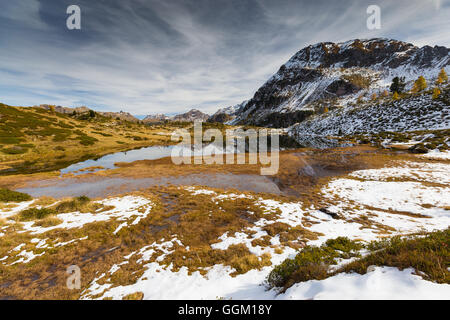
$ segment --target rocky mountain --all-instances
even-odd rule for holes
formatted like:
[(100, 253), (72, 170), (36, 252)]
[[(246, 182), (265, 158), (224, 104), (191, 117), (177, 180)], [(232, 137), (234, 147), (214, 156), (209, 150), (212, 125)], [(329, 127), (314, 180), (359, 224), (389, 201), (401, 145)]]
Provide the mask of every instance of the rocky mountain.
[(195, 109), (191, 109), (191, 110), (185, 113), (177, 115), (176, 115), (171, 119), (174, 121), (188, 122), (201, 121), (203, 122), (208, 120), (209, 116), (208, 114), (204, 113), (199, 110)]
[(127, 112), (121, 111), (119, 112), (97, 112), (100, 114), (105, 117), (116, 119), (118, 119), (133, 122), (137, 122), (140, 120), (131, 114)]
[(163, 122), (167, 120), (171, 120), (169, 119), (171, 118), (163, 114), (155, 114), (153, 115), (147, 115), (142, 121), (146, 123), (156, 123)]
[(219, 122), (224, 123), (229, 122), (235, 119), (244, 105), (246, 105), (248, 101), (244, 101), (243, 103), (237, 105), (224, 108), (220, 109), (215, 113), (211, 116), (209, 117), (208, 122)]
[(147, 123), (154, 123), (168, 121), (190, 122), (199, 121), (204, 122), (208, 120), (210, 116), (208, 114), (204, 113), (199, 110), (195, 109), (192, 109), (187, 112), (170, 117), (166, 115), (162, 114), (159, 114), (149, 115), (144, 118), (143, 121)]
[[(429, 46), (417, 47), (412, 44), (395, 40), (377, 38), (368, 40), (353, 40), (341, 43), (324, 42), (309, 46), (299, 51), (286, 63), (254, 94), (253, 98), (239, 107), (231, 122), (235, 124), (248, 124), (275, 127), (286, 127), (305, 120), (312, 115), (326, 111), (345, 107), (349, 104), (364, 101), (369, 101), (374, 93), (379, 96), (383, 91), (387, 89), (395, 76), (405, 77), (407, 89), (411, 88), (413, 81), (421, 74), (428, 80), (436, 79), (440, 69), (444, 68), (450, 74), (450, 49), (438, 46), (433, 47)], [(222, 116), (228, 122), (227, 116)]]
[(48, 110), (54, 110), (55, 112), (72, 115), (73, 114), (81, 115), (87, 113), (92, 110), (101, 115), (108, 118), (117, 119), (133, 122), (138, 122), (139, 120), (131, 114), (127, 112), (122, 111), (118, 112), (106, 112), (96, 111), (84, 106), (72, 108), (70, 107), (57, 106), (46, 104), (42, 104), (36, 107), (42, 108)]
[(90, 109), (84, 106), (80, 107), (73, 108), (60, 106), (56, 106), (47, 104), (43, 104), (34, 107), (44, 108), (43, 109), (49, 110), (53, 109), (56, 112), (66, 114), (81, 114), (89, 112)]
[(431, 91), (426, 91), (421, 94), (412, 94), (398, 100), (394, 100), (390, 97), (383, 98), (379, 98), (375, 101), (366, 102), (357, 104), (350, 104), (344, 108), (338, 108), (323, 114), (314, 115), (304, 121), (293, 126), (288, 129), (290, 135), (299, 140), (312, 135), (323, 136), (329, 136), (350, 135), (362, 133), (401, 132), (424, 130), (437, 130), (450, 128), (450, 85), (441, 88), (441, 93), (438, 97), (433, 99)]

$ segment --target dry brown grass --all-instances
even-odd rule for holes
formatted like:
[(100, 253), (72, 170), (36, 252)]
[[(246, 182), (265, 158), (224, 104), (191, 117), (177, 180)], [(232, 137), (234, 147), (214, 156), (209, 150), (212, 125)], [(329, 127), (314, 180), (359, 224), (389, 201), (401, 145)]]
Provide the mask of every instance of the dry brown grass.
[(60, 219), (56, 217), (52, 216), (39, 220), (34, 223), (35, 226), (45, 227), (49, 227), (58, 225), (62, 223), (63, 221)]
[[(80, 266), (82, 273), (82, 289), (87, 287), (95, 277), (107, 272), (112, 265), (123, 262), (123, 257), (163, 238), (170, 239), (175, 236), (182, 242), (184, 246), (174, 245), (173, 252), (165, 257), (160, 263), (166, 266), (172, 264), (175, 271), (185, 265), (190, 272), (197, 271), (204, 273), (205, 269), (219, 263), (231, 266), (236, 270), (233, 276), (250, 270), (270, 265), (270, 255), (258, 257), (252, 254), (245, 245), (230, 246), (227, 250), (212, 249), (210, 245), (218, 241), (218, 237), (227, 231), (231, 234), (244, 230), (258, 218), (263, 216), (268, 219), (275, 218), (276, 213), (265, 214), (263, 209), (251, 199), (255, 194), (249, 193), (249, 198), (236, 201), (226, 199), (215, 205), (211, 200), (211, 196), (205, 195), (192, 196), (190, 192), (176, 187), (155, 187), (135, 195), (144, 195), (153, 200), (154, 206), (151, 214), (137, 225), (123, 228), (115, 237), (112, 233), (121, 222), (113, 221), (90, 223), (79, 229), (54, 229), (38, 237), (52, 239), (59, 243), (88, 236), (88, 240), (84, 240), (62, 247), (54, 247), (50, 249), (39, 249), (29, 241), (35, 236), (20, 232), (22, 227), (17, 223), (0, 242), (0, 256), (10, 256), (0, 267), (0, 282), (8, 284), (0, 289), (0, 296), (24, 299), (77, 299), (82, 290), (67, 290), (65, 282), (67, 278), (66, 268), (71, 265)], [(154, 261), (163, 254), (159, 250), (150, 260), (143, 263), (138, 262), (140, 257), (137, 253), (129, 259), (127, 263), (111, 276), (101, 280), (111, 282), (114, 286), (132, 284), (142, 276), (145, 263)], [(28, 244), (20, 250), (32, 251), (36, 254), (46, 251), (44, 255), (36, 258), (27, 264), (8, 265), (18, 259), (9, 251), (22, 243)], [(47, 218), (38, 223), (45, 225), (56, 223), (52, 218)], [(265, 195), (268, 199), (273, 196)], [(280, 200), (288, 198), (279, 197)]]
[(130, 294), (123, 297), (122, 300), (142, 300), (144, 296), (145, 295), (141, 292), (137, 292)]
[(420, 234), (419, 237), (405, 238), (396, 237), (379, 242), (372, 243), (369, 247), (373, 252), (359, 260), (350, 263), (344, 266), (336, 272), (356, 272), (360, 274), (365, 274), (370, 266), (387, 266), (396, 267), (402, 270), (408, 268), (414, 268), (418, 274), (427, 280), (439, 283), (450, 283), (450, 273), (449, 269), (450, 261), (450, 229), (424, 234)]

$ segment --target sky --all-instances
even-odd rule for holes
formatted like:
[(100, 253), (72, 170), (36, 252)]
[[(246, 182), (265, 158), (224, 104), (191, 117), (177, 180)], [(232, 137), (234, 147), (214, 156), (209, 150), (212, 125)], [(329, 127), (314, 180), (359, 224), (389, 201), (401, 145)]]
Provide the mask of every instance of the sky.
[[(358, 38), (386, 37), (410, 42), (418, 46), (439, 45), (450, 47), (450, 0), (391, 0), (387, 1), (365, 0), (316, 0), (312, 1), (288, 0), (19, 0), (10, 1), (0, 0), (0, 102), (17, 106), (51, 104), (74, 107), (85, 105), (99, 111), (126, 111), (136, 115), (161, 113), (172, 114), (184, 112), (193, 107), (210, 114), (220, 108), (238, 104), (252, 97), (256, 90), (294, 54), (306, 46), (324, 41), (340, 42)], [(78, 5), (81, 10), (81, 30), (68, 30), (66, 8), (71, 5)], [(378, 5), (381, 9), (381, 29), (369, 30), (366, 25), (368, 15), (366, 11), (369, 5)]]

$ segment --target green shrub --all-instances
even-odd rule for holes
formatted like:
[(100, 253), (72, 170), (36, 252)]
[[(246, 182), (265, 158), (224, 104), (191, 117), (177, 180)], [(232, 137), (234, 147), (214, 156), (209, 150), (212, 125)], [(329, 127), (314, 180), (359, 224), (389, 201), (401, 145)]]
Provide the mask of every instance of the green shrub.
[(63, 142), (67, 140), (68, 136), (67, 134), (63, 134), (59, 133), (54, 135), (53, 140), (55, 142)]
[(18, 220), (21, 221), (30, 221), (34, 220), (43, 219), (51, 215), (55, 214), (54, 210), (50, 208), (30, 208), (20, 212), (18, 215)]
[[(369, 266), (382, 266), (395, 267), (401, 270), (408, 268), (414, 268), (424, 279), (442, 283), (450, 284), (450, 229), (439, 231), (413, 237), (394, 237), (372, 242), (366, 245), (342, 237), (329, 240), (320, 247), (314, 247), (308, 246), (298, 253), (294, 259), (287, 259), (273, 269), (265, 281), (270, 288), (281, 287), (285, 290), (295, 283), (316, 279), (321, 280), (343, 272), (356, 272), (360, 274), (366, 274)], [(345, 265), (337, 270), (330, 272), (329, 266), (337, 263), (337, 258), (348, 259), (352, 257), (360, 257), (358, 251), (364, 248), (368, 249), (371, 253)]]
[(3, 153), (12, 155), (23, 154), (27, 152), (28, 150), (28, 149), (15, 146), (15, 147), (1, 149), (1, 150)]
[(330, 239), (325, 242), (326, 246), (335, 250), (341, 251), (342, 253), (350, 253), (355, 252), (360, 250), (364, 247), (361, 242), (353, 241), (345, 237), (339, 237), (335, 239)]
[(93, 206), (89, 204), (91, 204), (91, 200), (86, 196), (82, 196), (74, 198), (71, 200), (65, 201), (58, 204), (54, 209), (56, 212), (61, 213), (74, 212), (78, 211), (82, 212), (86, 212), (90, 211)]
[(95, 144), (95, 143), (99, 140), (93, 137), (88, 136), (84, 134), (79, 136), (78, 135), (77, 139), (80, 140), (80, 144), (87, 146)]
[(7, 144), (17, 144), (23, 141), (23, 139), (18, 137), (10, 136), (1, 136), (0, 139), (0, 143)]
[(76, 196), (75, 200), (81, 203), (87, 203), (91, 201), (92, 200), (88, 197), (84, 195), (81, 196), (77, 197)]
[(339, 270), (339, 272), (356, 272), (360, 274), (365, 274), (368, 267), (374, 265), (396, 267), (402, 270), (408, 268), (413, 268), (417, 271), (420, 271), (421, 275), (424, 279), (434, 281), (440, 283), (450, 283), (450, 229), (431, 233), (424, 236), (409, 238), (393, 237), (391, 239), (370, 243), (367, 248), (373, 252), (363, 258), (348, 264)]
[(33, 148), (36, 146), (33, 144), (30, 143), (26, 144), (21, 144), (17, 145), (20, 147), (27, 148)]
[(15, 191), (12, 191), (8, 189), (4, 188), (0, 188), (0, 201), (3, 202), (19, 202), (28, 201), (32, 199), (30, 195), (23, 193)]
[(347, 238), (341, 237), (329, 240), (320, 247), (308, 246), (303, 249), (292, 259), (287, 259), (273, 269), (267, 277), (266, 282), (270, 288), (279, 287), (287, 288), (294, 283), (315, 279), (320, 280), (326, 278), (328, 274), (327, 271), (329, 266), (337, 263), (336, 259), (339, 258), (347, 259), (353, 257), (359, 256), (358, 250), (362, 249), (363, 245), (357, 241), (353, 241)]
[(97, 131), (93, 131), (92, 133), (101, 135), (105, 137), (111, 137), (114, 135), (110, 134), (109, 134)]

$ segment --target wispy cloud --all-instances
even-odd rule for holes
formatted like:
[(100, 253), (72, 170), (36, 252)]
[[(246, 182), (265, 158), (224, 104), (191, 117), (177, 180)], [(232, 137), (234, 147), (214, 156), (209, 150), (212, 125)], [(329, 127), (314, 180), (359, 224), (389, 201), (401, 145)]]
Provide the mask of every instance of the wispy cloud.
[(0, 100), (13, 105), (29, 105), (48, 103), (72, 106), (85, 105), (105, 110), (124, 110), (137, 114), (160, 112), (171, 113), (183, 111), (192, 106), (207, 112), (213, 112), (220, 107), (236, 104), (250, 97), (287, 59), (304, 46), (321, 41), (343, 41), (355, 38), (390, 37), (412, 42), (418, 45), (450, 45), (449, 0), (377, 1), (382, 9), (382, 29), (374, 31), (366, 30), (366, 7), (374, 1), (362, 1), (226, 0), (200, 0), (184, 1), (144, 0), (122, 1), (117, 0), (77, 1), (82, 10), (82, 31), (70, 31), (65, 28), (66, 9), (72, 0), (17, 0), (0, 3)]

